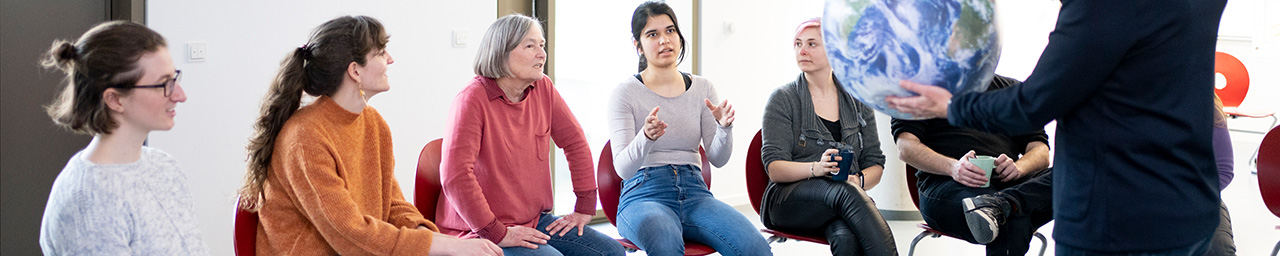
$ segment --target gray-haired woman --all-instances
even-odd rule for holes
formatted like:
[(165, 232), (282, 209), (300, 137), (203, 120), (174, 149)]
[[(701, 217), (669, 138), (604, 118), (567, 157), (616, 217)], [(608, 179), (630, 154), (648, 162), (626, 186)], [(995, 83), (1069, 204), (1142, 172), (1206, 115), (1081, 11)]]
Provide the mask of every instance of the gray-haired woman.
[[(596, 186), (590, 150), (581, 127), (547, 76), (542, 73), (546, 59), (545, 42), (539, 22), (530, 17), (514, 14), (499, 18), (486, 32), (477, 55), (474, 69), (477, 76), (455, 98), (442, 148), (441, 177), (444, 194), (447, 199), (438, 211), (438, 225), (444, 233), (469, 237), (481, 237), (497, 243), (507, 255), (625, 255), (621, 245), (607, 236), (585, 226), (596, 210)], [(553, 137), (568, 159), (573, 190), (577, 197), (575, 211), (562, 217), (550, 215), (553, 203), (549, 156), (550, 142)]]

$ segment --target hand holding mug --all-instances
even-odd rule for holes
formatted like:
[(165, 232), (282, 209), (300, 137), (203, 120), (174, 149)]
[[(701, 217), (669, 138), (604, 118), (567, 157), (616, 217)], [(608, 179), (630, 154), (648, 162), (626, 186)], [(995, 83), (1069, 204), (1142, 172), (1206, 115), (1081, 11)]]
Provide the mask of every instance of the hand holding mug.
[(839, 171), (838, 164), (839, 158), (840, 158), (838, 149), (828, 149), (823, 152), (819, 160), (813, 164), (813, 176), (822, 176), (833, 175)]
[(971, 187), (980, 187), (986, 184), (989, 180), (986, 176), (985, 171), (969, 161), (969, 159), (976, 157), (976, 153), (971, 150), (953, 164), (950, 176), (959, 183)]
[(1023, 176), (1024, 173), (1020, 170), (1015, 161), (1004, 154), (1000, 154), (994, 161), (995, 167), (996, 177), (1005, 182), (1018, 179)]

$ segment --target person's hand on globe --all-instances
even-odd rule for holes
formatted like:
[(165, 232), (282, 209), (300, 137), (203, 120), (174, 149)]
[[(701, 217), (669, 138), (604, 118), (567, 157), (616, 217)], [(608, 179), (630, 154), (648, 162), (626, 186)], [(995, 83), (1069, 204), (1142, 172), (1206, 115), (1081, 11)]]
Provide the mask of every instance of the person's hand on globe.
[(901, 80), (900, 85), (903, 88), (918, 94), (918, 96), (908, 97), (886, 96), (885, 100), (889, 107), (901, 112), (924, 118), (946, 118), (948, 105), (952, 97), (952, 93), (941, 87), (924, 85), (905, 80)]
[(718, 106), (714, 105), (709, 99), (704, 99), (705, 103), (707, 107), (711, 112), (716, 121), (723, 127), (729, 127), (735, 119), (735, 112), (732, 108), (732, 104), (731, 106), (726, 99)]

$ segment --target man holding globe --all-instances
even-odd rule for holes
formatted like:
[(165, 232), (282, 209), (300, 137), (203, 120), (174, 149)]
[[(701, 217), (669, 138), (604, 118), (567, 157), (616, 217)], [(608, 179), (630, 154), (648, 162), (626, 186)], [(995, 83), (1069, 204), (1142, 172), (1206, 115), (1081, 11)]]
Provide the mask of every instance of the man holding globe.
[(1013, 134), (1040, 129), (1049, 121), (1058, 120), (1054, 182), (1054, 204), (1056, 255), (1202, 255), (1218, 222), (1219, 193), (1211, 141), (1213, 117), (1213, 67), (1217, 29), (1226, 0), (1150, 1), (1063, 0), (1058, 20), (1038, 65), (1023, 85), (987, 93), (962, 93), (955, 95), (943, 88), (902, 81), (900, 86), (920, 96), (885, 98), (890, 108), (919, 117), (946, 117), (951, 124), (996, 133)]

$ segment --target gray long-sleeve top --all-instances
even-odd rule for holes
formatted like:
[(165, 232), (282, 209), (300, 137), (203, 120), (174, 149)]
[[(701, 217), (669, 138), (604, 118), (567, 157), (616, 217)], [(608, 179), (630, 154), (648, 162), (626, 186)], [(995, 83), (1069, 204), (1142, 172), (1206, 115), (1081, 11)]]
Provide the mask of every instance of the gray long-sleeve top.
[[(705, 98), (719, 105), (720, 100), (713, 85), (705, 78), (690, 74), (692, 83), (685, 93), (675, 97), (664, 97), (650, 90), (640, 81), (633, 77), (628, 77), (617, 86), (611, 95), (608, 106), (610, 135), (615, 170), (622, 179), (630, 179), (640, 168), (667, 165), (692, 165), (701, 167), (701, 157), (698, 151), (699, 142), (703, 144), (708, 160), (716, 167), (720, 167), (728, 162), (732, 149), (732, 126), (726, 127), (720, 126), (704, 103)], [(643, 133), (645, 119), (654, 107), (660, 107), (657, 117), (668, 125), (663, 136), (651, 142)]]
[(84, 150), (75, 154), (55, 180), (43, 217), (39, 237), (40, 245), (45, 255), (209, 255), (208, 250), (197, 224), (193, 200), (187, 187), (185, 177), (172, 157), (157, 149), (142, 147), (140, 160), (126, 164), (95, 164), (87, 160)]
[[(807, 81), (802, 73), (796, 80), (775, 90), (766, 104), (762, 127), (762, 140), (761, 157), (766, 170), (771, 162), (779, 160), (803, 162), (818, 160), (826, 149), (837, 148), (832, 142), (839, 142), (844, 148), (853, 150), (856, 158), (850, 166), (857, 166), (858, 170), (885, 163), (885, 157), (880, 148), (874, 113), (870, 108), (854, 99), (843, 90), (837, 90), (839, 95), (839, 115), (842, 137), (837, 141), (823, 125), (815, 112)], [(802, 135), (806, 140), (801, 140)]]

